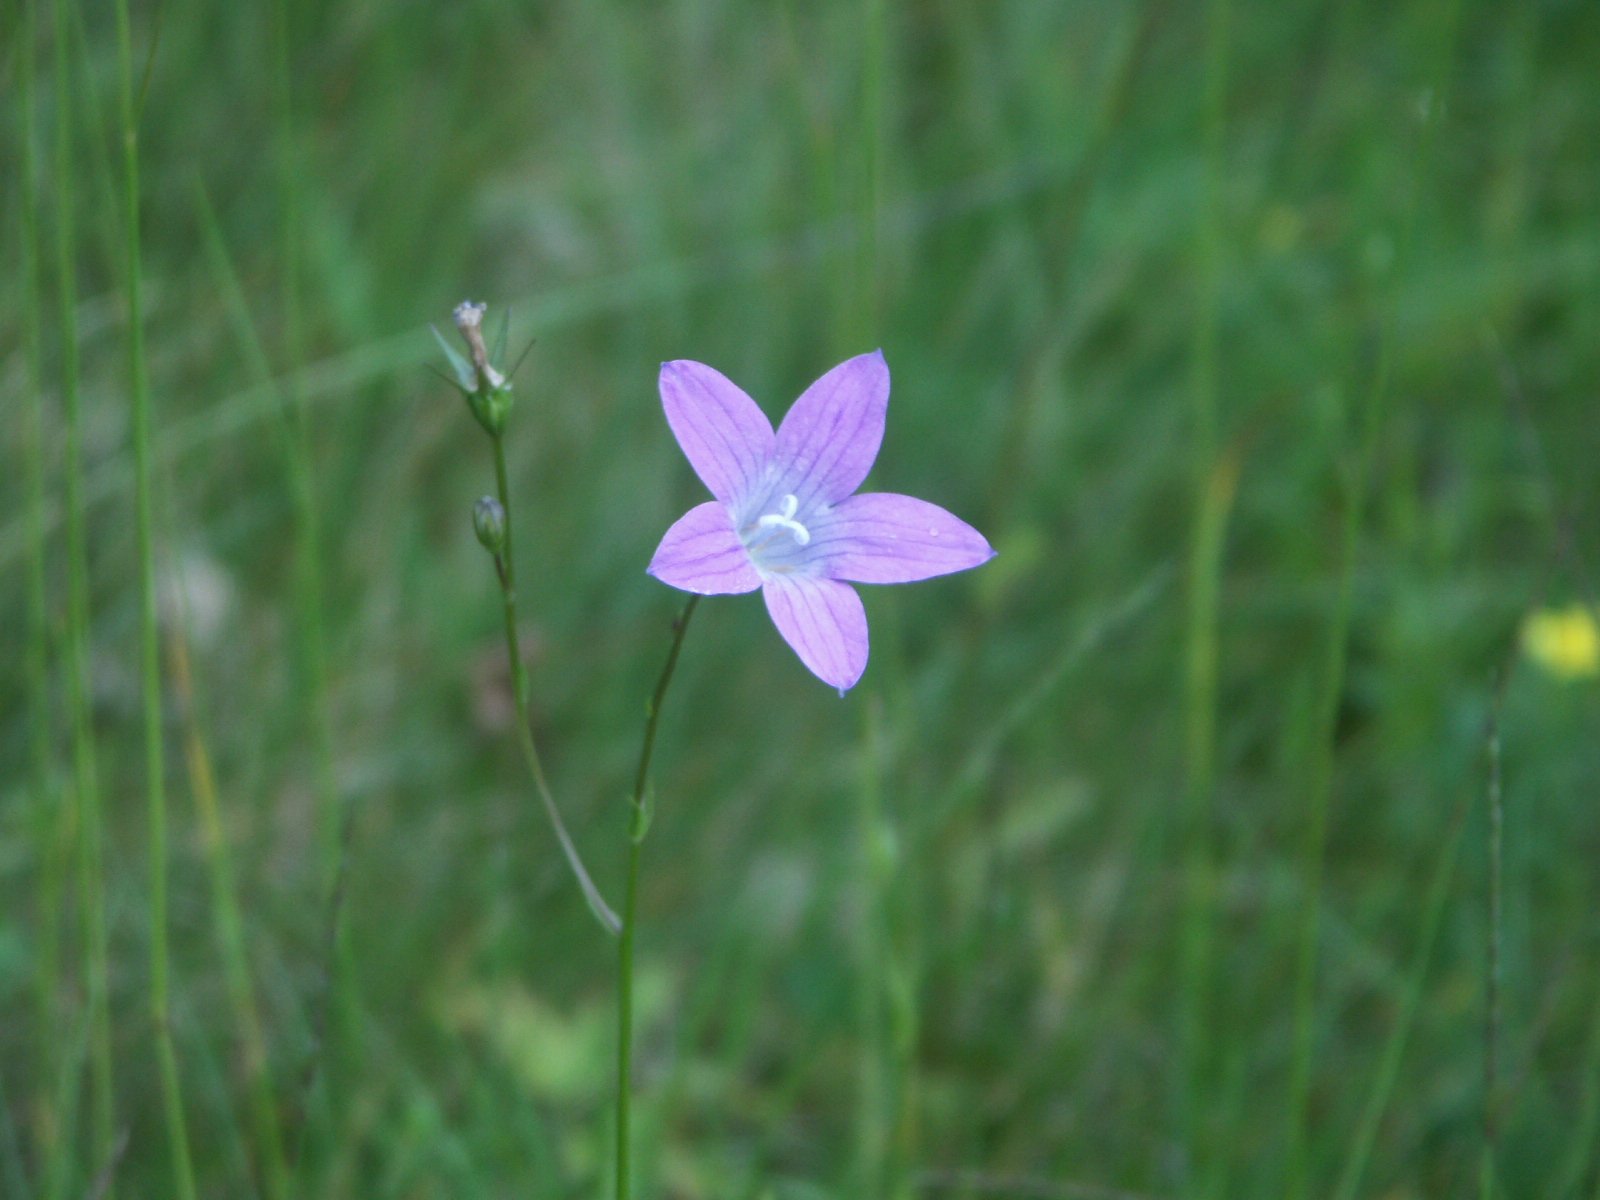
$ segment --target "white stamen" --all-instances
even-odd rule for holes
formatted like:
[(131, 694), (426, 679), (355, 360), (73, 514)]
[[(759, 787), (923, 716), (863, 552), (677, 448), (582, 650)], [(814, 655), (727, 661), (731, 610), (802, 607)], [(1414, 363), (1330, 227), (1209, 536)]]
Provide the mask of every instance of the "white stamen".
[(780, 502), (780, 512), (762, 515), (757, 522), (758, 527), (763, 528), (781, 527), (789, 531), (798, 545), (803, 546), (808, 544), (811, 536), (808, 529), (794, 518), (798, 508), (798, 498), (793, 494), (786, 494)]

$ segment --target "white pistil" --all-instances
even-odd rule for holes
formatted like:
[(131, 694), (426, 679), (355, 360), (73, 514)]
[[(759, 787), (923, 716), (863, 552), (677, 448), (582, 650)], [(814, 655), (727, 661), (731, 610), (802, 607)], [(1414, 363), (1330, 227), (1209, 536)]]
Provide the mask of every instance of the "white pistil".
[(788, 530), (799, 547), (807, 545), (811, 539), (809, 531), (804, 525), (794, 518), (798, 509), (798, 498), (793, 494), (785, 494), (780, 503), (779, 512), (765, 514), (758, 519), (757, 524), (760, 528), (780, 528)]

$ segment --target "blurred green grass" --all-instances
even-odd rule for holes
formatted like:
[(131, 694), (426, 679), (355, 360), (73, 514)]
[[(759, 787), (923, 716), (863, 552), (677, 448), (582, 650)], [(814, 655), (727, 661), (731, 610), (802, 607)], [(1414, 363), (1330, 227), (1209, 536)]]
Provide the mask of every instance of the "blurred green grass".
[[(188, 596), (167, 630), (191, 655), (195, 703), (170, 690), (175, 1038), (203, 1195), (255, 1196), (262, 1171), (212, 918), (214, 898), (181, 739), (198, 732), (213, 762), (282, 1119), (297, 1127), (305, 1064), (321, 1043), (301, 1172), (307, 1196), (592, 1196), (605, 1170), (613, 954), (572, 888), (504, 731), (497, 596), (467, 513), (492, 478), (486, 445), (457, 399), (427, 372), (435, 323), (465, 294), (511, 310), (514, 342), (535, 337), (509, 439), (539, 732), (557, 796), (608, 893), (620, 880), (630, 765), (676, 598), (642, 574), (655, 540), (699, 490), (659, 416), (656, 364), (684, 356), (717, 364), (777, 415), (809, 380), (846, 354), (884, 346), (895, 390), (875, 486), (934, 498), (986, 530), (1002, 555), (981, 573), (868, 596), (875, 645), (867, 679), (844, 703), (804, 673), (751, 600), (709, 603), (691, 634), (663, 723), (642, 905), (639, 1090), (643, 1192), (678, 1197), (1285, 1195), (1308, 836), (1320, 770), (1329, 782), (1304, 1163), (1306, 1194), (1448, 1195), (1473, 1187), (1483, 1146), (1487, 717), (1502, 678), (1507, 830), (1498, 1189), (1515, 1196), (1591, 1195), (1600, 1187), (1597, 689), (1516, 662), (1517, 625), (1532, 607), (1594, 598), (1600, 306), (1600, 17), (1583, 2), (1228, 5), (1220, 20), (1221, 124), (1206, 147), (1207, 14), (1172, 3), (807, 4), (284, 4), (288, 108), (273, 65), (271, 8), (168, 3), (135, 11), (135, 54), (152, 56), (142, 115), (144, 258), (162, 558)], [(68, 1194), (85, 1195), (96, 1172), (75, 1080), (84, 1036), (76, 892), (54, 913), (37, 905), (47, 837), (69, 793), (59, 398), (47, 379), (43, 446), (26, 436), (25, 291), (0, 278), (0, 381), (8, 465), (0, 479), (0, 613), (13, 651), (0, 658), (0, 1193), (42, 1196), (49, 1146), (68, 1145)], [(136, 664), (137, 610), (117, 223), (114, 26), (102, 6), (83, 6), (72, 47), (74, 204), (48, 169), (36, 197), (45, 223), (77, 228), (93, 619), (91, 654), (107, 850), (121, 1196), (169, 1193), (146, 990), (145, 851)], [(336, 789), (351, 813), (347, 992), (317, 1037), (327, 918), (318, 852), (316, 721), (294, 581), (300, 533), (278, 432), (282, 394), (301, 396), (317, 493)], [(1185, 804), (1195, 497), (1216, 472), (1235, 470), (1218, 576), (1211, 782), (1202, 806)], [(46, 471), (50, 773), (29, 774), (26, 465)], [(39, 63), (38, 142), (52, 138), (49, 19), (28, 45), (18, 3), (5, 11), (3, 161), (18, 161), (22, 57)], [(261, 383), (206, 241), (196, 184), (209, 196), (274, 379)], [(1214, 431), (1195, 429), (1196, 354), (1214, 336)], [(40, 953), (59, 919), (66, 969), (40, 1000)], [(20, 176), (4, 172), (8, 262), (22, 234)], [(1392, 1091), (1378, 1085), (1386, 1046), (1414, 1003)], [(1198, 918), (1209, 949), (1187, 969), (1183, 939)], [(1371, 1112), (1371, 1159), (1347, 1176)], [(62, 357), (48, 309), (45, 364)]]

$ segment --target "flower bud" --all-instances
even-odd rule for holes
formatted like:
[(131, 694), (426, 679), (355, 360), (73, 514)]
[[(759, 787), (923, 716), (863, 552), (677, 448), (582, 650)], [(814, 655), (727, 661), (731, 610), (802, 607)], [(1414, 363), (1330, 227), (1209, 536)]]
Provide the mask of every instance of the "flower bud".
[(484, 496), (477, 501), (473, 509), (473, 525), (478, 540), (491, 554), (499, 555), (503, 550), (505, 542), (506, 513), (499, 501), (490, 496)]
[(507, 416), (511, 408), (512, 394), (511, 385), (507, 383), (490, 389), (475, 392), (467, 397), (469, 407), (480, 424), (492, 437), (499, 437), (504, 431)]

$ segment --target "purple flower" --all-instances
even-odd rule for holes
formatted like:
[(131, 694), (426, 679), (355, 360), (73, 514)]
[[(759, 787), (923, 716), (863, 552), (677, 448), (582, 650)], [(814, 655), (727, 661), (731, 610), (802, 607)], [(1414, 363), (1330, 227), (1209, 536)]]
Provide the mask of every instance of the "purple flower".
[(810, 671), (843, 693), (859, 680), (868, 659), (868, 629), (862, 601), (849, 583), (907, 583), (978, 566), (995, 554), (985, 537), (937, 505), (896, 493), (854, 493), (874, 463), (882, 440), (891, 381), (881, 350), (846, 360), (816, 381), (796, 401), (777, 431), (747, 394), (712, 367), (684, 360), (662, 364), (660, 390), (667, 421), (693, 469), (715, 498), (691, 509), (666, 532), (647, 571), (672, 587), (700, 594), (744, 593), (761, 588), (774, 625)]

